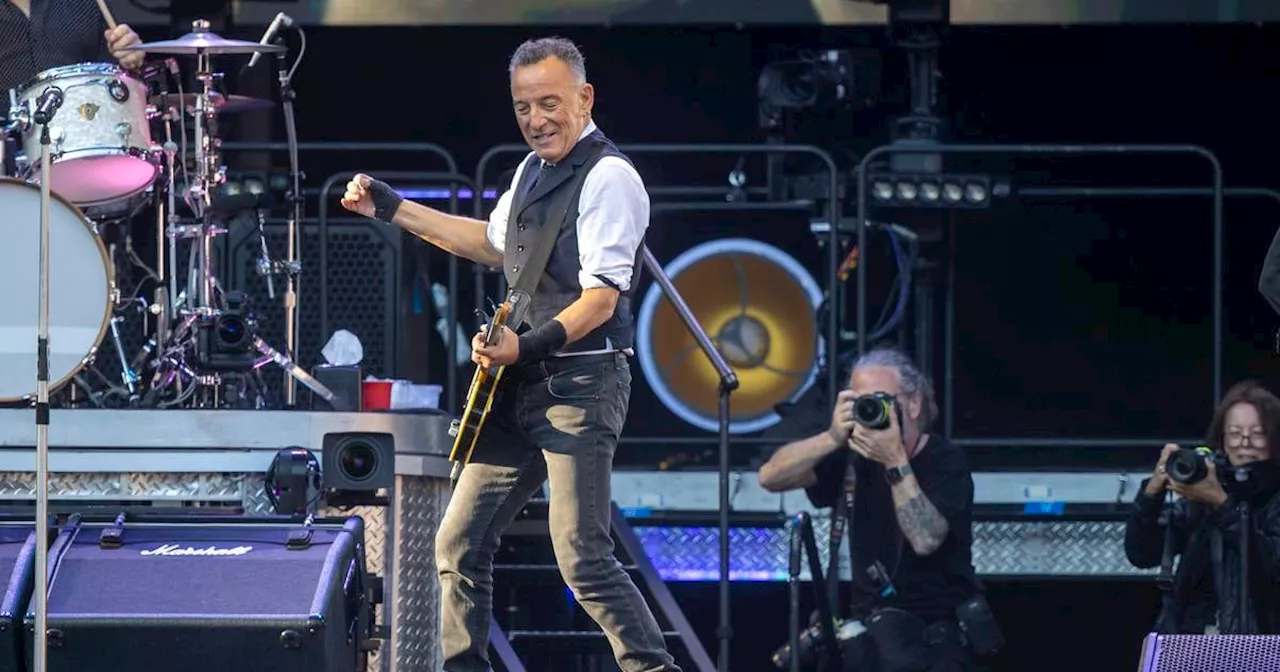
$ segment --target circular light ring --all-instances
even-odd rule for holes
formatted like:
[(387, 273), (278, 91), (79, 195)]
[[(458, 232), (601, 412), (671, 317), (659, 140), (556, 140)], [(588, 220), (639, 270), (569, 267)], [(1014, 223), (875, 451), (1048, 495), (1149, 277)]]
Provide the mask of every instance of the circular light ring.
[[(727, 238), (709, 242), (690, 248), (663, 268), (674, 283), (681, 273), (696, 263), (713, 256), (732, 253), (755, 255), (778, 265), (797, 281), (815, 312), (822, 302), (822, 290), (807, 270), (791, 256), (776, 247), (753, 239)], [(659, 285), (653, 282), (646, 293), (637, 316), (637, 357), (646, 379), (654, 393), (667, 408), (683, 420), (705, 431), (719, 431), (719, 418), (705, 416), (688, 407), (666, 384), (661, 373), (662, 368), (653, 356), (653, 336), (649, 325), (654, 321), (659, 302), (666, 300)], [(749, 433), (764, 430), (781, 420), (777, 413), (771, 411), (748, 420), (730, 422), (729, 432), (734, 433)], [(816, 379), (824, 348), (824, 340), (819, 334), (814, 363), (789, 400), (797, 398), (811, 387)], [(705, 357), (699, 350), (693, 357)]]

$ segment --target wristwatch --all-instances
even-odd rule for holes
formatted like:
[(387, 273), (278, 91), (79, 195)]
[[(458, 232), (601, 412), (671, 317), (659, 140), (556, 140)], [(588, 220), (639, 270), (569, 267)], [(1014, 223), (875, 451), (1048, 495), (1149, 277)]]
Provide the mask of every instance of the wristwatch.
[(907, 464), (895, 467), (886, 468), (885, 473), (886, 479), (890, 485), (898, 485), (908, 475), (913, 473), (911, 466)]

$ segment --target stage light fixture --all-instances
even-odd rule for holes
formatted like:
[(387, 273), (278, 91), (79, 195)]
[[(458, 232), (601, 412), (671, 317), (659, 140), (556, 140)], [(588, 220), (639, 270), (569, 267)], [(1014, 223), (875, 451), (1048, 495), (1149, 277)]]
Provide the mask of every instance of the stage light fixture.
[(1006, 193), (1008, 189), (992, 185), (992, 177), (984, 175), (933, 173), (919, 174), (894, 173), (873, 175), (868, 183), (872, 203), (880, 205), (907, 207), (933, 207), (984, 208), (990, 206), (992, 198)]
[(315, 456), (306, 448), (294, 446), (282, 449), (276, 454), (265, 475), (264, 491), (276, 514), (290, 516), (302, 516), (308, 514), (317, 500), (320, 488), (321, 468)]
[(845, 106), (851, 109), (858, 109), (874, 105), (880, 89), (879, 53), (868, 49), (812, 51), (797, 58), (772, 61), (763, 66), (757, 80), (758, 119), (761, 128), (774, 129), (782, 125), (785, 111), (811, 108), (828, 109)]
[[(730, 433), (747, 433), (763, 430), (779, 421), (775, 406), (796, 399), (814, 383), (823, 346), (815, 316), (823, 295), (816, 281), (797, 260), (778, 248), (756, 240), (739, 238), (715, 240), (689, 249), (664, 268), (692, 312), (741, 381), (731, 403)], [(648, 289), (637, 315), (637, 355), (647, 383), (667, 409), (690, 424), (707, 431), (718, 431), (718, 377), (656, 283)]]

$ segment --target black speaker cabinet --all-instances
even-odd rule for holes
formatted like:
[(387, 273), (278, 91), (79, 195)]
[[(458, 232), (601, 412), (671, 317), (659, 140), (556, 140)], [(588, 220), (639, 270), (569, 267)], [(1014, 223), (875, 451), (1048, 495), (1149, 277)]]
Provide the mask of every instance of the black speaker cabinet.
[(1150, 633), (1144, 641), (1138, 672), (1273, 672), (1280, 669), (1280, 636), (1272, 635), (1162, 635)]
[[(366, 670), (365, 638), (372, 628), (364, 561), (364, 528), (360, 518), (315, 523), (308, 528), (297, 522), (218, 518), (211, 521), (88, 523), (63, 528), (50, 549), (47, 631), (48, 670), (62, 672), (101, 670), (208, 672), (238, 670), (349, 672)], [(34, 603), (26, 615), (26, 658), (30, 662), (34, 632)]]
[(28, 669), (24, 662), (21, 619), (27, 608), (33, 588), (36, 549), (34, 523), (28, 520), (24, 522), (0, 522), (0, 577), (8, 577), (7, 587), (0, 602), (0, 672), (15, 672)]

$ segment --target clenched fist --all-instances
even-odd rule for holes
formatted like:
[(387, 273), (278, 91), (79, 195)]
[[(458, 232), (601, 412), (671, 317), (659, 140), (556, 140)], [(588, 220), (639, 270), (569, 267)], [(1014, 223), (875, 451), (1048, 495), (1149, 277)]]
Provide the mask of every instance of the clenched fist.
[(370, 218), (374, 217), (374, 206), (371, 194), (369, 192), (369, 187), (372, 180), (369, 176), (362, 174), (356, 174), (348, 183), (340, 204), (347, 210)]

